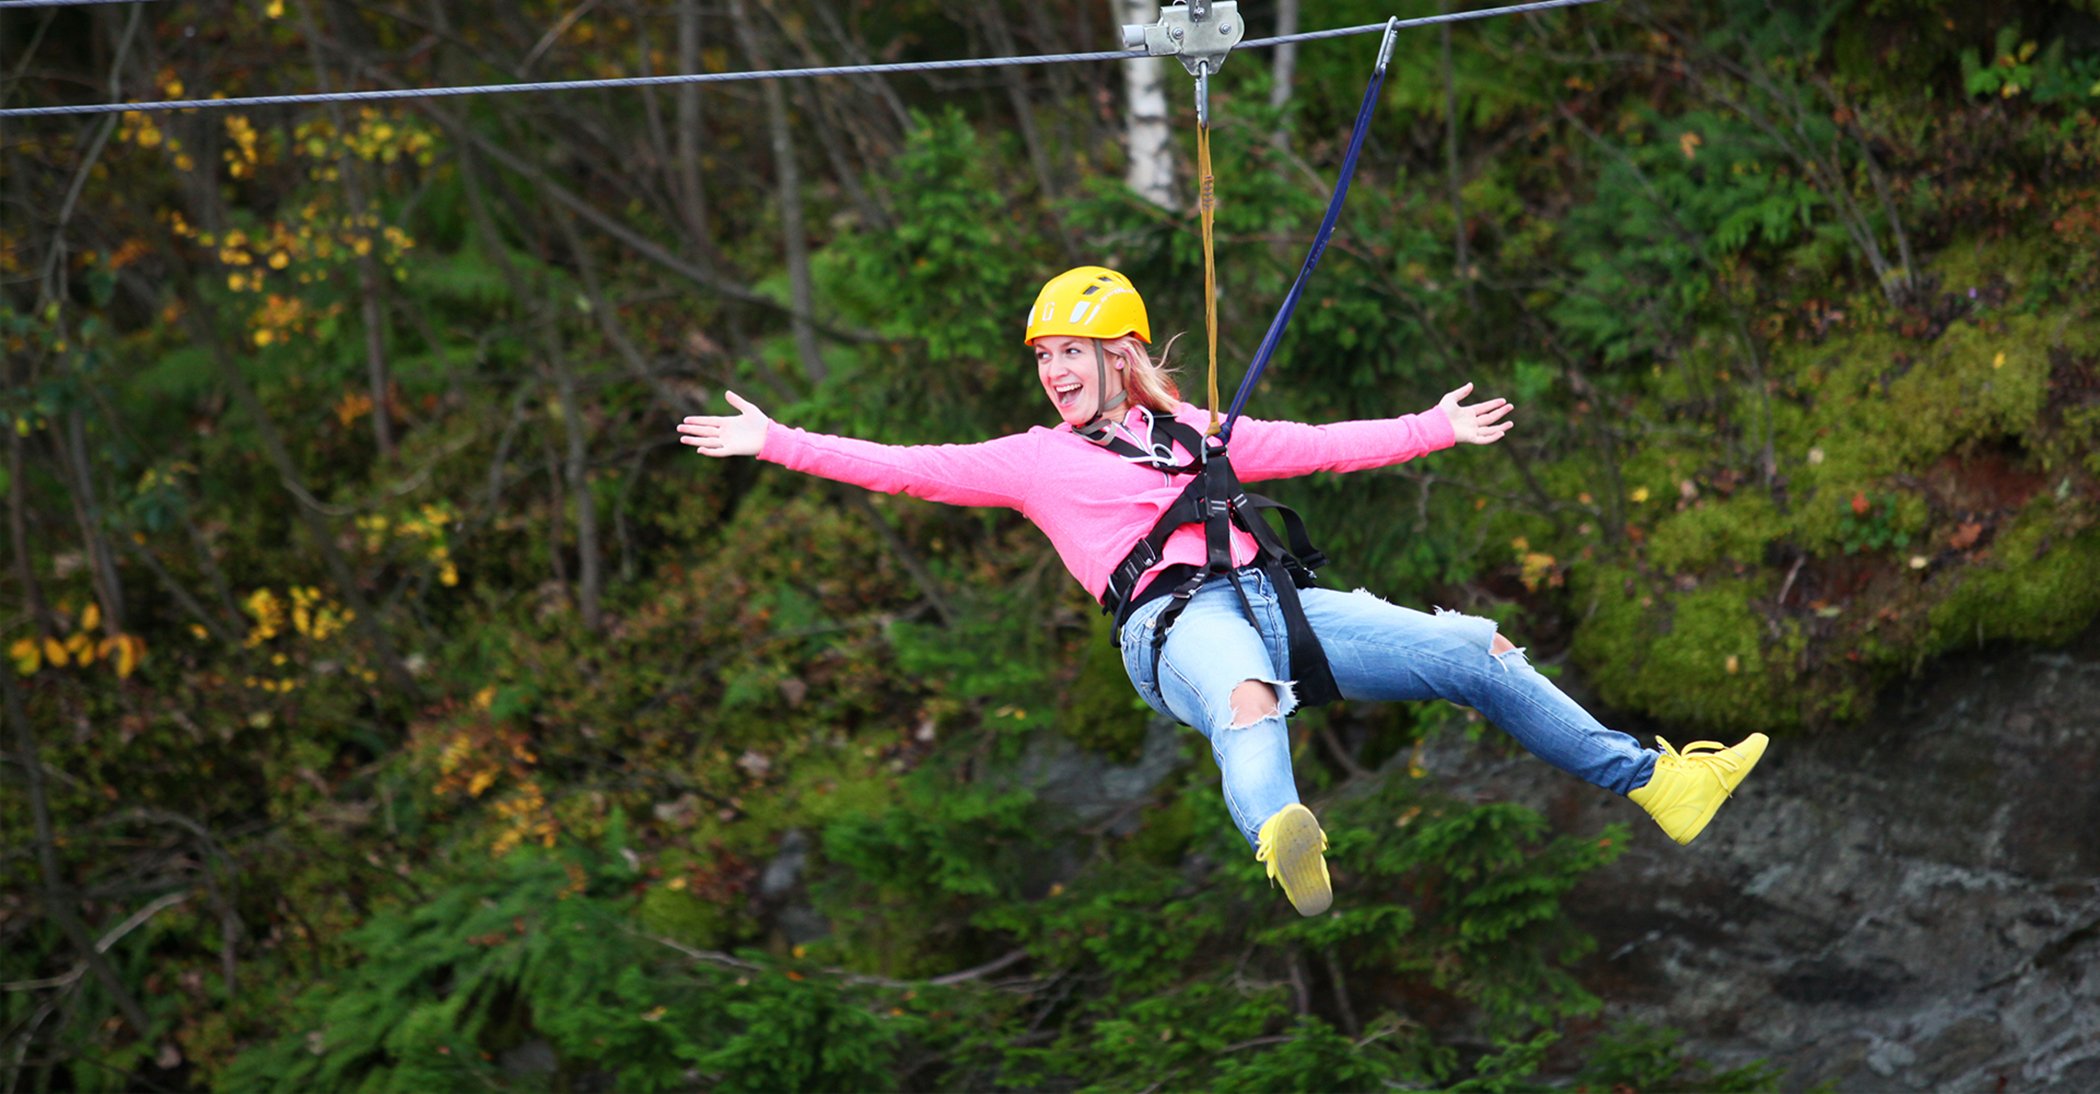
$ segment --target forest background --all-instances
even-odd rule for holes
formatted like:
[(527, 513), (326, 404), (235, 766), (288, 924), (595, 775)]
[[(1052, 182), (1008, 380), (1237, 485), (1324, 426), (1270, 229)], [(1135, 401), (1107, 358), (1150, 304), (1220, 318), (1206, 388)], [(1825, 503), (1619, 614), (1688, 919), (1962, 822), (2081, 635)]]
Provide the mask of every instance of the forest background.
[[(962, 442), (1048, 420), (1017, 331), (1044, 276), (1089, 261), (1131, 274), (1200, 402), (1202, 288), (1188, 79), (1169, 61), (715, 86), (9, 121), (0, 129), (7, 560), (0, 577), (6, 735), (0, 760), (0, 1083), (6, 1090), (223, 1088), (1286, 1089), (1771, 1086), (1771, 1070), (1692, 1060), (1669, 1030), (1619, 1024), (1584, 979), (1593, 944), (1561, 914), (1561, 897), (1648, 826), (1565, 837), (1531, 809), (1441, 792), (1421, 742), (1487, 729), (1454, 707), (1340, 705), (1296, 719), (1298, 777), (1332, 833), (1339, 910), (1299, 921), (1231, 833), (1200, 738), (1157, 723), (1127, 689), (1098, 612), (1019, 517), (866, 495), (754, 463), (693, 460), (670, 427), (737, 388), (785, 423), (897, 443)], [(1978, 644), (2063, 642), (2100, 610), (2100, 2), (1616, 3), (1403, 33), (1342, 227), (1250, 412), (1316, 421), (1417, 411), (1466, 379), (1521, 408), (1506, 444), (1274, 491), (1312, 516), (1339, 584), (1489, 615), (1630, 730), (1673, 736), (1844, 734), (1887, 684)], [(5, 106), (1104, 50), (1158, 9), (1054, 4), (383, 0), (168, 2), (0, 12)], [(1326, 201), (1377, 38), (1236, 54), (1212, 83), (1224, 376), (1231, 385), (1290, 281)], [(1336, 0), (1302, 16), (1312, 30), (1439, 10)], [(1291, 29), (1297, 5), (1246, 4), (1251, 36)]]

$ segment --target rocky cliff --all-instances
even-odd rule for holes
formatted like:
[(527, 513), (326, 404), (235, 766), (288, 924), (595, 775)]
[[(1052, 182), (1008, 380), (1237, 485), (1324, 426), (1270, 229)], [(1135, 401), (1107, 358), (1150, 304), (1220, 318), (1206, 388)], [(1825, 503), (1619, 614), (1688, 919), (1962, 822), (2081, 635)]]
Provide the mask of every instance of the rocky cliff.
[(1455, 792), (1527, 802), (1547, 813), (1562, 831), (1593, 830), (1617, 819), (1635, 827), (1633, 848), (1578, 890), (1576, 912), (1601, 943), (1584, 973), (1613, 1015), (1679, 1029), (1692, 1049), (1719, 1064), (1766, 1058), (1784, 1069), (1790, 1089), (1825, 1083), (1842, 1090), (2100, 1090), (2100, 720), (2100, 630), (2061, 650), (1996, 650), (1941, 662), (1884, 697), (1872, 722), (1844, 730), (1780, 737), (1761, 767), (1695, 845), (1677, 848), (1626, 803), (1506, 750), (1450, 740), (1432, 753), (1431, 765)]

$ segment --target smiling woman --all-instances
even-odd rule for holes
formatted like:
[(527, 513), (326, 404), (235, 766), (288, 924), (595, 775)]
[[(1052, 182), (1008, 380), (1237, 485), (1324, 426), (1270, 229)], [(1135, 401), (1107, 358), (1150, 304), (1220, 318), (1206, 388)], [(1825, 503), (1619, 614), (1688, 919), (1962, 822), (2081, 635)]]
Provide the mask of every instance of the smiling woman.
[(1149, 321), (1140, 295), (1126, 277), (1105, 267), (1083, 266), (1064, 272), (1045, 285), (1031, 308), (1024, 338), (1034, 349), (1041, 382), (1065, 422), (1079, 432), (1099, 440), (1113, 427), (1108, 414), (1127, 403), (1171, 415), (1180, 403), (1178, 390), (1161, 363), (1155, 363), (1144, 348), (1150, 341)]
[(1015, 508), (1044, 531), (1075, 578), (1117, 616), (1115, 632), (1132, 685), (1149, 706), (1206, 734), (1235, 825), (1300, 914), (1318, 915), (1332, 904), (1325, 835), (1296, 792), (1285, 721), (1301, 701), (1442, 699), (1476, 708), (1548, 763), (1643, 806), (1677, 843), (1690, 843), (1760, 758), (1768, 742), (1760, 733), (1729, 749), (1711, 741), (1653, 751), (1602, 725), (1535, 670), (1489, 619), (1397, 607), (1363, 590), (1347, 593), (1313, 587), (1311, 568), (1320, 561), (1291, 515), (1292, 546), (1284, 550), (1257, 510), (1274, 505), (1240, 490), (1240, 483), (1388, 466), (1461, 443), (1492, 445), (1510, 430), (1512, 405), (1500, 398), (1467, 405), (1468, 383), (1420, 414), (1320, 425), (1241, 418), (1229, 448), (1205, 433), (1207, 412), (1180, 400), (1170, 375), (1149, 354), (1150, 326), (1141, 295), (1123, 274), (1088, 265), (1051, 278), (1029, 310), (1025, 335), (1059, 425), (970, 444), (894, 446), (782, 427), (732, 392), (736, 416), (688, 416), (677, 426), (681, 442), (709, 456), (750, 455), (822, 477), (951, 504)]

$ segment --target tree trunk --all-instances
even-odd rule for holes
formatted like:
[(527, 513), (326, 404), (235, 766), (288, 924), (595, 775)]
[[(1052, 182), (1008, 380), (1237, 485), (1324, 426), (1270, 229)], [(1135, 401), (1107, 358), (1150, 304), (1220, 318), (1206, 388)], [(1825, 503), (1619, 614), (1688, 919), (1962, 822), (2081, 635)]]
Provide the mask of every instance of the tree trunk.
[[(680, 85), (676, 107), (676, 142), (678, 193), (685, 229), (693, 245), (687, 253), (702, 267), (712, 267), (712, 249), (706, 190), (702, 180), (701, 151), (705, 144), (700, 84)], [(685, 74), (700, 72), (702, 40), (699, 0), (678, 0), (678, 72)]]
[[(1453, 215), (1454, 277), (1464, 288), (1469, 312), (1477, 309), (1468, 253), (1467, 227), (1463, 201), (1459, 154), (1460, 117), (1455, 82), (1450, 24), (1440, 25), (1441, 47), (1441, 64), (1447, 116), (1445, 151), (1448, 191)], [(1448, 11), (1450, 5), (1446, 3), (1440, 6), (1440, 11)]]
[(601, 605), (602, 566), (595, 502), (588, 479), (588, 442), (573, 371), (563, 352), (559, 332), (549, 327), (544, 335), (548, 356), (548, 368), (553, 374), (562, 411), (566, 444), (563, 472), (575, 510), (578, 563), (578, 606), (584, 628), (592, 634), (600, 632), (602, 622)]
[[(25, 445), (24, 439), (11, 421), (0, 422), (7, 430), (9, 461), (8, 489), (9, 501), (9, 534), (16, 573), (16, 581), (23, 591), (32, 625), (40, 637), (51, 634), (51, 616), (32, 562), (25, 477), (27, 469), (23, 456)], [(10, 386), (15, 385), (14, 377), (8, 376)], [(11, 671), (1, 666), (0, 671)]]
[(16, 758), (26, 775), (44, 909), (77, 949), (80, 960), (108, 992), (127, 1024), (141, 1037), (149, 1036), (152, 1026), (139, 1002), (99, 949), (77, 912), (75, 895), (58, 866), (48, 801), (43, 780), (43, 762), (11, 667), (0, 668), (0, 695), (6, 719), (12, 725)]
[[(1125, 82), (1125, 141), (1127, 161), (1126, 183), (1135, 194), (1164, 210), (1178, 211), (1179, 205), (1175, 192), (1172, 138), (1163, 63), (1158, 57), (1122, 62)], [(1126, 23), (1156, 23), (1159, 7), (1147, 0), (1122, 0), (1121, 7)]]
[(60, 461), (70, 481), (68, 491), (88, 556), (92, 581), (103, 612), (105, 630), (113, 636), (124, 631), (125, 603), (112, 549), (101, 527), (101, 515), (93, 487), (92, 470), (86, 455), (83, 415), (77, 408), (67, 413)]
[[(791, 331), (805, 374), (812, 385), (822, 383), (828, 372), (823, 360), (812, 322), (814, 292), (810, 268), (798, 166), (795, 158), (785, 91), (778, 80), (765, 80), (761, 86), (776, 173), (776, 185), (792, 302)], [(756, 70), (769, 67), (744, 0), (730, 0), (730, 15), (749, 61)]]
[[(1288, 105), (1292, 96), (1297, 45), (1294, 41), (1277, 45), (1272, 61), (1272, 83), (1269, 98), (1271, 108), (1280, 112)], [(1296, 34), (1299, 20), (1299, 0), (1277, 0), (1275, 34), (1281, 37)], [(1289, 125), (1280, 124), (1271, 137), (1271, 144), (1280, 149), (1287, 148), (1289, 143)]]

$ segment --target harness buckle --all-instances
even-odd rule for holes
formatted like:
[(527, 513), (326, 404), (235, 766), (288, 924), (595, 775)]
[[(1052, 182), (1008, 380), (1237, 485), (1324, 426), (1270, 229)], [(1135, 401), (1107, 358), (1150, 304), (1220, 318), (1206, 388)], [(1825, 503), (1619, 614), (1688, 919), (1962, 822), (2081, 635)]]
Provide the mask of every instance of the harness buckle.
[(1116, 613), (1129, 598), (1138, 578), (1159, 561), (1161, 557), (1148, 541), (1140, 540), (1111, 573), (1102, 600), (1104, 613)]

